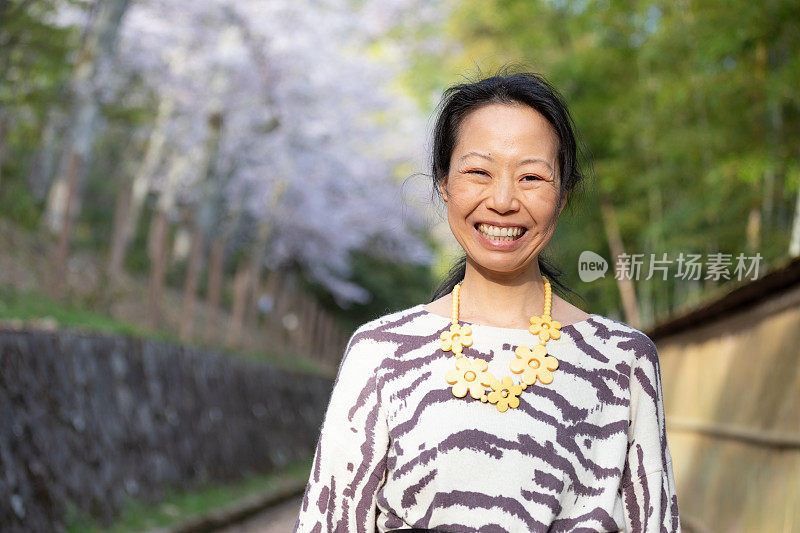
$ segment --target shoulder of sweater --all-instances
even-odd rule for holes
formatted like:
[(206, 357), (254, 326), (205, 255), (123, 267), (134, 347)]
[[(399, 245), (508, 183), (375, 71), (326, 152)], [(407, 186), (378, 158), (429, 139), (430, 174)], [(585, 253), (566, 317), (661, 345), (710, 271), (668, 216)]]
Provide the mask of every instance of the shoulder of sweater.
[(390, 312), (373, 319), (358, 326), (351, 336), (348, 346), (359, 343), (364, 340), (381, 341), (399, 328), (404, 329), (403, 333), (408, 333), (409, 324), (412, 324), (415, 317), (423, 315), (424, 311), (418, 305)]
[(352, 334), (348, 342), (341, 364), (343, 367), (348, 362), (358, 361), (354, 364), (362, 371), (373, 372), (393, 353), (396, 343), (392, 341), (391, 334), (395, 329), (409, 323), (417, 313), (419, 306), (415, 306), (388, 313), (360, 325)]
[(389, 330), (403, 325), (408, 323), (413, 316), (424, 314), (418, 304), (407, 308), (387, 313), (362, 324), (356, 328), (352, 335), (353, 338), (357, 338), (372, 332)]
[(612, 339), (621, 348), (634, 351), (637, 359), (645, 358), (656, 362), (658, 358), (658, 350), (656, 345), (652, 339), (644, 332), (626, 323), (601, 315), (594, 314), (589, 320), (591, 324), (595, 326), (596, 330), (595, 335), (601, 338)]

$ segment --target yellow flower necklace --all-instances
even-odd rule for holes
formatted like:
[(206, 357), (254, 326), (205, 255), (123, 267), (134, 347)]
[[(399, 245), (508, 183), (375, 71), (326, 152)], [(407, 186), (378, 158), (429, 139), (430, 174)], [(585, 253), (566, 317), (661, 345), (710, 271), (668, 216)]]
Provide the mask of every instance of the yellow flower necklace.
[[(458, 324), (460, 283), (455, 286), (452, 292), (452, 323), (449, 330), (441, 333), (443, 351), (451, 351), (456, 355), (455, 368), (448, 371), (445, 377), (448, 383), (452, 385), (452, 394), (460, 398), (466, 396), (467, 392), (475, 399), (495, 404), (499, 412), (505, 412), (509, 407), (514, 408), (518, 407), (520, 393), (538, 380), (543, 384), (549, 384), (553, 381), (552, 372), (558, 368), (558, 360), (547, 354), (546, 341), (560, 338), (561, 324), (550, 317), (552, 297), (550, 282), (543, 275), (545, 296), (543, 316), (531, 316), (529, 331), (538, 337), (540, 343), (531, 349), (525, 346), (518, 346), (515, 351), (516, 357), (509, 365), (512, 372), (522, 376), (519, 384), (514, 384), (512, 376), (508, 375), (499, 380), (487, 371), (488, 365), (486, 361), (464, 356), (462, 352), (464, 347), (472, 345), (471, 328), (466, 324), (462, 326)], [(487, 394), (485, 387), (490, 387), (492, 391)]]

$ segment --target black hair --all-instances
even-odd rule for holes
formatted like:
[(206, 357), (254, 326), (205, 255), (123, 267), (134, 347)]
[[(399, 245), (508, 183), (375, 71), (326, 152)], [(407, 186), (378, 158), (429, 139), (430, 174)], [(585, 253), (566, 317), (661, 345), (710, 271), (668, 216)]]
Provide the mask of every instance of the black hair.
[[(574, 191), (582, 184), (585, 178), (579, 158), (582, 152), (588, 159), (588, 151), (579, 139), (579, 133), (562, 96), (541, 74), (530, 72), (511, 72), (508, 66), (491, 76), (474, 82), (463, 83), (452, 86), (445, 91), (438, 109), (436, 121), (434, 125), (431, 168), (434, 193), (441, 197), (439, 186), (448, 176), (452, 153), (457, 143), (460, 125), (468, 114), (487, 105), (499, 103), (513, 105), (527, 105), (543, 115), (556, 131), (559, 141), (557, 156), (560, 182), (560, 199), (566, 190), (568, 205)], [(467, 257), (465, 253), (456, 261), (432, 296), (433, 301), (451, 292), (455, 285), (464, 279)], [(579, 297), (560, 279), (563, 274), (541, 251), (537, 259), (540, 272), (551, 281), (554, 291), (566, 296), (570, 293)]]

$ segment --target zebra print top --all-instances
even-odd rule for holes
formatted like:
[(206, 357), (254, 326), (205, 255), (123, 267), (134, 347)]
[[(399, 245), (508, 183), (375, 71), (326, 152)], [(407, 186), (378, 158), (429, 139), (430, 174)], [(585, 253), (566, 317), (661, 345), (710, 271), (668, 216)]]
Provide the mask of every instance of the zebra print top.
[[(561, 328), (562, 337), (547, 342), (548, 352), (560, 361), (551, 384), (529, 386), (520, 396), (520, 406), (502, 413), (493, 405), (467, 397), (455, 398), (444, 376), (454, 365), (453, 353), (441, 351), (440, 333), (450, 327), (450, 319), (427, 311), (422, 304), (380, 317), (359, 327), (348, 342), (327, 408), (295, 532), (368, 532), (407, 528), (434, 528), (453, 532), (680, 531), (671, 456), (667, 445), (657, 348), (643, 332), (598, 314)], [(528, 331), (469, 323), (474, 343), (463, 354), (485, 360), (494, 376), (506, 376), (517, 345), (533, 346), (534, 338)]]

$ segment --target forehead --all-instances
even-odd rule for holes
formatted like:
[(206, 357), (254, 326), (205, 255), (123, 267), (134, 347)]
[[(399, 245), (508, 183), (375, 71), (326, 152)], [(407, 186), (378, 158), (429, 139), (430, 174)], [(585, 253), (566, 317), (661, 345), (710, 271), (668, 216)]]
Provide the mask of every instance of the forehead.
[(472, 150), (492, 153), (493, 158), (519, 158), (533, 156), (538, 156), (554, 162), (558, 149), (558, 138), (554, 128), (541, 113), (526, 105), (518, 104), (491, 104), (479, 108), (469, 113), (462, 122), (459, 128), (458, 137), (453, 156), (457, 156)]

